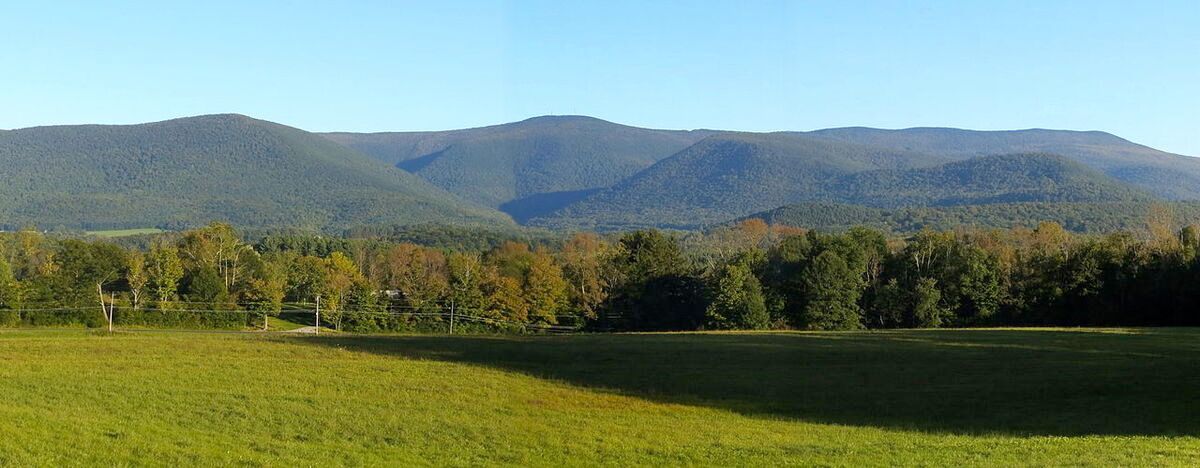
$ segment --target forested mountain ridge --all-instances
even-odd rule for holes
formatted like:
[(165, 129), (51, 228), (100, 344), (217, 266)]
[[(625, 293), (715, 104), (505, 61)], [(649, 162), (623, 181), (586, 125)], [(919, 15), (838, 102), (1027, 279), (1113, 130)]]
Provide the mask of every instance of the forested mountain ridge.
[(438, 186), (474, 202), (503, 209), (520, 219), (577, 200), (582, 193), (607, 187), (696, 142), (712, 132), (656, 130), (625, 126), (589, 117), (575, 116), (542, 116), (504, 125), (442, 132), (408, 132), (361, 134), (349, 133), (328, 133), (326, 137), (418, 175)]
[(0, 131), (0, 227), (38, 226), (91, 229), (194, 226), (212, 220), (226, 220), (252, 228), (275, 227), (333, 230), (355, 227), (433, 223), (513, 226), (511, 217), (526, 225), (556, 228), (624, 229), (644, 226), (698, 228), (791, 204), (817, 202), (852, 204), (886, 209), (1024, 203), (1142, 203), (1155, 199), (1200, 197), (1200, 160), (1158, 151), (1102, 132), (1039, 130), (984, 132), (938, 128), (897, 130), (854, 128), (768, 133), (648, 130), (581, 116), (545, 116), (497, 126), (439, 132), (317, 134), (239, 115), (209, 115), (136, 125), (74, 125)]
[(963, 159), (986, 155), (1016, 153), (1051, 153), (1061, 155), (1096, 169), (1118, 180), (1129, 183), (1166, 199), (1183, 200), (1200, 200), (1200, 158), (1168, 153), (1135, 143), (1105, 132), (1033, 129), (1005, 131), (982, 131), (927, 127), (896, 130), (888, 130), (860, 127), (848, 127), (819, 130), (805, 133), (815, 138), (932, 153)]
[(795, 200), (819, 193), (829, 180), (850, 173), (874, 169), (929, 166), (944, 161), (939, 157), (916, 153), (886, 150), (845, 143), (816, 140), (793, 133), (758, 134), (752, 133), (722, 133), (705, 139), (610, 188), (547, 216), (532, 220), (532, 224), (561, 227), (573, 226), (611, 229), (623, 226), (652, 225), (683, 228), (729, 219), (732, 214), (744, 214), (781, 205), (780, 201)]
[[(393, 165), (439, 152), (457, 143), (482, 138), (509, 136), (521, 136), (529, 138), (558, 135), (571, 135), (593, 138), (623, 136), (622, 140), (633, 140), (643, 136), (661, 137), (683, 148), (717, 131), (709, 130), (657, 130), (619, 124), (588, 116), (570, 115), (544, 115), (509, 123), (473, 128), (433, 131), (363, 132), (325, 132), (320, 135), (360, 151), (379, 160)], [(632, 157), (653, 161), (670, 155), (636, 155)]]
[(1181, 226), (1200, 222), (1200, 202), (1190, 201), (1158, 202), (1136, 201), (1119, 202), (1029, 202), (927, 207), (880, 208), (858, 205), (821, 202), (807, 202), (788, 205), (739, 218), (735, 223), (748, 219), (760, 219), (771, 225), (799, 226), (826, 231), (841, 231), (857, 226), (866, 226), (891, 233), (908, 234), (928, 229), (937, 230), (952, 230), (961, 228), (1006, 229), (1016, 227), (1033, 228), (1043, 221), (1055, 222), (1072, 232), (1095, 234), (1124, 231), (1136, 232), (1145, 230), (1149, 216), (1155, 205), (1160, 205), (1168, 210)]
[(231, 114), (192, 117), (137, 125), (77, 125), (27, 128), (0, 133), (0, 212), (0, 222), (10, 227), (29, 225), (94, 229), (152, 226), (189, 226), (220, 218), (249, 226), (288, 226), (318, 229), (342, 227), (348, 224), (441, 222), (511, 223), (504, 215), (460, 200), (426, 182), (317, 135), (287, 126)]
[(842, 202), (880, 207), (941, 206), (1021, 202), (1068, 202), (1143, 201), (1153, 199), (1151, 195), (1115, 180), (1093, 169), (1059, 155), (1030, 153), (984, 156), (931, 167), (903, 170), (881, 170), (860, 172), (832, 180), (826, 191)]
[(947, 156), (812, 138), (800, 133), (751, 134), (721, 134), (706, 139), (615, 186), (547, 216), (532, 220), (532, 224), (559, 228), (572, 227), (612, 229), (647, 226), (693, 228), (796, 202), (823, 201), (886, 207), (1036, 201), (1112, 201), (1145, 200), (1153, 197), (1061, 156), (1037, 154), (987, 156), (958, 162)]
[[(1163, 152), (1103, 132), (1050, 130), (980, 131), (939, 128), (889, 130), (855, 127), (799, 132), (751, 133), (708, 130), (688, 131), (647, 130), (580, 116), (544, 116), (504, 125), (461, 130), (367, 134), (333, 133), (324, 135), (409, 171), (467, 199), (503, 210), (525, 225), (614, 229), (638, 226), (684, 227), (701, 225), (801, 201), (832, 201), (882, 207), (1019, 202), (1078, 202), (1143, 200), (1152, 195), (1170, 200), (1200, 199), (1200, 159)], [(988, 156), (1035, 153), (1062, 156), (1004, 166), (999, 159), (928, 171), (919, 169)], [(1057, 180), (1068, 171), (1078, 177)], [(1004, 187), (1018, 180), (1022, 187)]]

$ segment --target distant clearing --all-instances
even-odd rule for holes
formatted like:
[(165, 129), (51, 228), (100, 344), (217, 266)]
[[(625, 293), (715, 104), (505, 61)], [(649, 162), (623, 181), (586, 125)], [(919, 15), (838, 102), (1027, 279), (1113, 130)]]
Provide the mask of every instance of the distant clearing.
[(156, 234), (166, 232), (165, 230), (154, 228), (137, 228), (133, 229), (109, 230), (91, 231), (87, 231), (87, 234), (100, 237), (113, 238), (137, 235)]

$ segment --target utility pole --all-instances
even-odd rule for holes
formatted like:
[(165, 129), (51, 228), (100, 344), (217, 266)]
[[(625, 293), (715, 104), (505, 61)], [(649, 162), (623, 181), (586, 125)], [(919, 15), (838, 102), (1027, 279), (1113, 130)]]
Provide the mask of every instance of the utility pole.
[(449, 334), (452, 335), (454, 334), (455, 316), (455, 302), (453, 298), (451, 300), (449, 330)]
[(316, 321), (315, 334), (319, 334), (320, 324), (320, 300), (321, 296), (318, 294), (316, 297), (316, 309), (315, 313), (316, 317)]

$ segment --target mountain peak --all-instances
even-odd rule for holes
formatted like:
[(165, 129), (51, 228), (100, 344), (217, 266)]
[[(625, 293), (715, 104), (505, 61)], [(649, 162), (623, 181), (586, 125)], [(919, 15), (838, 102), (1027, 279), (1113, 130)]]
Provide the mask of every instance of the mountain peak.
[(545, 115), (532, 117), (509, 125), (519, 128), (584, 128), (589, 129), (596, 128), (600, 129), (608, 127), (617, 128), (626, 126), (601, 119), (593, 117), (581, 115)]
[(197, 122), (220, 123), (234, 123), (238, 124), (261, 123), (267, 123), (275, 125), (282, 125), (264, 120), (254, 118), (243, 114), (235, 113), (220, 113), (216, 114), (205, 114), (194, 116), (184, 117), (148, 123), (146, 124), (179, 123), (193, 123)]
[(598, 118), (584, 115), (542, 115), (528, 118), (517, 123), (528, 123), (549, 122), (553, 123), (576, 122), (605, 123), (611, 124), (612, 123)]
[(218, 219), (253, 227), (283, 226), (322, 229), (372, 223), (411, 224), (433, 221), (506, 222), (504, 215), (463, 201), (417, 177), (381, 163), (319, 135), (238, 114), (215, 114), (133, 125), (96, 125), (39, 127), (4, 133), (0, 141), (0, 154), (6, 158), (0, 173), (8, 183), (0, 187), (0, 215), (8, 226), (30, 224), (71, 226), (85, 229), (192, 225)]

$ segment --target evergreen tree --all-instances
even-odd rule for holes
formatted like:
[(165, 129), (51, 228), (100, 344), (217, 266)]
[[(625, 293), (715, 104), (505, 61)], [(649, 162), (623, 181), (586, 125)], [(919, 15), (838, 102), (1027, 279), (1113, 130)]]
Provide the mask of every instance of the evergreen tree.
[(703, 283), (690, 274), (690, 265), (684, 257), (677, 240), (656, 230), (628, 232), (619, 240), (617, 252), (611, 257), (612, 267), (618, 279), (604, 308), (604, 313), (598, 322), (601, 327), (634, 330), (672, 330), (693, 329), (702, 323), (705, 306), (703, 302)]
[(768, 311), (774, 322), (788, 322), (797, 326), (801, 321), (805, 300), (802, 273), (812, 257), (812, 244), (807, 235), (795, 235), (783, 239), (780, 244), (769, 251), (767, 255), (767, 262), (763, 281), (767, 291), (768, 303), (774, 306)]

